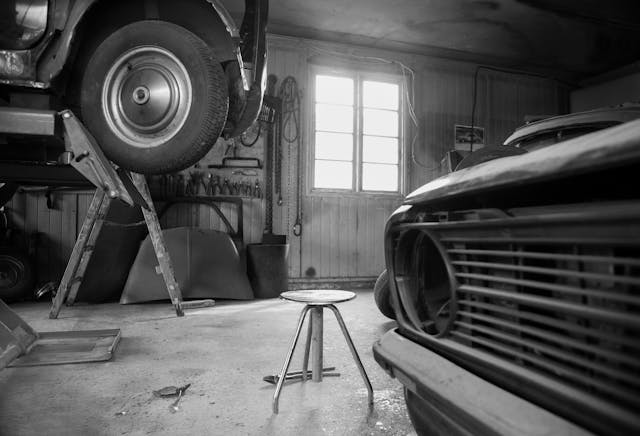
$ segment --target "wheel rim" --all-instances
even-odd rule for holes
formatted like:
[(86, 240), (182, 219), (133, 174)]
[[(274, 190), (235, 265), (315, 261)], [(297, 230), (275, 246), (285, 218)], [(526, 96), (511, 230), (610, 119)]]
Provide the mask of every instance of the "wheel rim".
[(116, 59), (106, 76), (102, 92), (103, 111), (107, 122), (112, 131), (123, 141), (135, 147), (147, 148), (156, 147), (165, 143), (178, 133), (186, 121), (192, 102), (192, 87), (188, 72), (180, 60), (166, 49), (155, 46), (141, 46), (129, 50)]
[(16, 286), (19, 281), (24, 274), (24, 269), (23, 265), (11, 257), (7, 256), (0, 256), (0, 289), (7, 289)]

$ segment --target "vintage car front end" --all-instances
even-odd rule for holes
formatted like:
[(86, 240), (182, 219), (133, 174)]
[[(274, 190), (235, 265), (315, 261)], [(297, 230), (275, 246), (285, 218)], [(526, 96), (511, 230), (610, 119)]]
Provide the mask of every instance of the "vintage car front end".
[(640, 119), (517, 156), (499, 159), (449, 174), (426, 185), (409, 195), (403, 204), (388, 220), (385, 237), (386, 263), (398, 328), (385, 334), (374, 346), (374, 355), (379, 364), (405, 386), (409, 413), (419, 434), (638, 434), (640, 430), (640, 193), (637, 182), (640, 169)]

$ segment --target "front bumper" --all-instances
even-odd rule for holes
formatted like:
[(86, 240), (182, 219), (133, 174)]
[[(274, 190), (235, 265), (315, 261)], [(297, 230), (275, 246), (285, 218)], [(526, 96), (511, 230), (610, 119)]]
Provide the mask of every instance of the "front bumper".
[[(492, 384), (408, 339), (402, 336), (394, 330), (388, 332), (373, 345), (373, 354), (378, 364), (393, 377), (397, 378), (406, 388), (420, 398), (419, 414), (423, 414), (421, 421), (437, 423), (442, 433), (464, 435), (586, 435), (591, 433), (548, 411)], [(416, 411), (415, 404), (412, 410)]]

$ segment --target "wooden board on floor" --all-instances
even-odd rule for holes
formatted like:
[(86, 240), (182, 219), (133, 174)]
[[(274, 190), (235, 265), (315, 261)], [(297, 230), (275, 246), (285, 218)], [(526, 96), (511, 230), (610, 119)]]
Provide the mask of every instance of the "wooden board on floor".
[(104, 330), (68, 331), (58, 332), (40, 332), (36, 341), (28, 353), (15, 360), (8, 366), (15, 367), (32, 366), (97, 362), (110, 360), (119, 342), (121, 336), (120, 329), (107, 329)]

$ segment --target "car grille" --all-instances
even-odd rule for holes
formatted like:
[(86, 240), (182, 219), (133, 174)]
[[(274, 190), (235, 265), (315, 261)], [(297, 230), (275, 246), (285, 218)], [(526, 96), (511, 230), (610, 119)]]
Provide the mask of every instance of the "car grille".
[[(472, 369), (482, 367), (483, 374), (504, 381), (503, 369), (516, 367), (508, 388), (528, 390), (532, 383), (543, 384), (549, 395), (534, 395), (536, 400), (556, 409), (569, 410), (572, 417), (593, 424), (594, 416), (580, 417), (594, 408), (593, 412), (624, 423), (619, 427), (627, 430), (638, 425), (637, 408), (640, 401), (640, 209), (633, 205), (618, 204), (590, 208), (585, 206), (516, 211), (515, 216), (487, 219), (468, 219), (406, 225), (402, 231), (426, 231), (439, 244), (455, 286), (446, 308), (448, 325), (424, 344), (438, 343), (437, 349), (463, 360)], [(429, 258), (414, 255), (427, 265), (417, 265), (406, 274), (429, 275)], [(422, 329), (418, 336), (424, 338), (431, 320), (421, 317)], [(427, 296), (431, 290), (425, 285), (419, 292)], [(503, 368), (486, 362), (508, 363)], [(406, 292), (400, 276), (399, 292)], [(427, 281), (418, 279), (411, 282), (416, 286)], [(415, 321), (410, 329), (417, 330)], [(410, 298), (400, 298), (406, 304)]]

